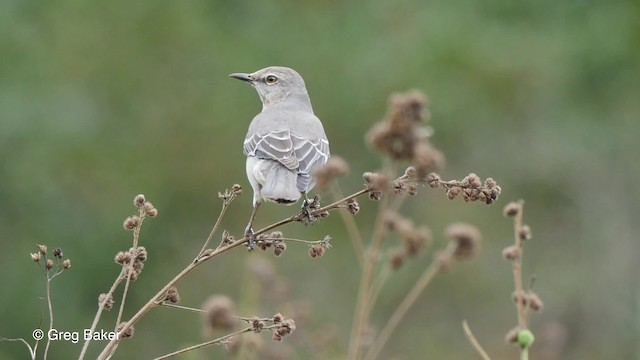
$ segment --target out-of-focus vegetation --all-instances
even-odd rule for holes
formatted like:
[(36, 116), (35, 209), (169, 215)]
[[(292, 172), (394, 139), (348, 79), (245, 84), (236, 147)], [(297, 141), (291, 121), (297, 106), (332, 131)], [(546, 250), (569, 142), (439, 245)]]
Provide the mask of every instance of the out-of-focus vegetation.
[[(483, 250), (474, 262), (458, 265), (452, 273), (437, 278), (387, 345), (385, 357), (457, 359), (475, 356), (462, 331), (461, 321), (467, 318), (477, 338), (495, 359), (516, 357), (518, 351), (504, 343), (503, 336), (517, 321), (510, 295), (513, 288), (511, 265), (501, 259), (501, 249), (511, 243), (511, 222), (500, 215), (504, 203), (521, 197), (527, 201), (525, 218), (534, 231), (526, 247), (523, 270), (528, 277), (535, 275), (535, 290), (545, 300), (545, 312), (530, 319), (537, 340), (530, 353), (533, 359), (640, 358), (640, 281), (638, 206), (640, 170), (637, 158), (640, 130), (640, 6), (634, 1), (370, 1), (321, 1), (310, 3), (291, 1), (53, 1), (5, 0), (0, 3), (0, 221), (0, 336), (29, 338), (43, 315), (44, 280), (29, 256), (39, 242), (62, 247), (74, 266), (54, 281), (53, 294), (57, 329), (77, 332), (91, 325), (99, 293), (106, 291), (120, 269), (112, 260), (116, 252), (130, 247), (130, 235), (122, 230), (122, 220), (134, 211), (130, 200), (141, 191), (157, 206), (161, 215), (145, 224), (141, 240), (150, 253), (144, 272), (131, 289), (126, 318), (198, 252), (220, 208), (217, 192), (238, 182), (248, 189), (241, 146), (249, 121), (261, 108), (255, 91), (226, 77), (230, 72), (251, 71), (270, 65), (290, 66), (304, 75), (317, 115), (322, 119), (334, 153), (342, 155), (351, 165), (351, 175), (340, 183), (345, 192), (361, 187), (361, 172), (378, 168), (382, 160), (363, 143), (364, 133), (384, 115), (388, 94), (412, 88), (424, 90), (431, 99), (433, 142), (448, 156), (444, 178), (460, 178), (472, 171), (495, 178), (504, 189), (500, 201), (491, 206), (448, 201), (442, 193), (426, 189), (408, 203), (406, 211), (417, 224), (428, 224), (441, 242), (444, 227), (455, 220), (474, 223), (483, 231)], [(199, 306), (211, 293), (225, 293), (237, 302), (241, 314), (268, 316), (287, 309), (259, 298), (247, 264), (267, 257), (287, 283), (286, 301), (309, 308), (306, 337), (335, 336), (319, 357), (341, 357), (346, 351), (360, 272), (338, 214), (310, 227), (294, 224), (284, 228), (285, 234), (314, 240), (331, 233), (334, 247), (320, 259), (309, 259), (305, 246), (291, 248), (280, 258), (237, 250), (208, 263), (179, 286), (184, 304)], [(167, 309), (152, 310), (136, 327), (135, 338), (122, 343), (115, 358), (149, 358), (201, 341), (201, 319)], [(431, 253), (396, 272), (383, 291), (371, 320), (381, 326), (430, 259)], [(239, 236), (250, 212), (250, 194), (246, 193), (231, 208), (223, 226)], [(297, 209), (268, 204), (256, 223), (261, 227), (289, 215)], [(363, 200), (357, 219), (365, 236), (371, 233), (376, 204)], [(315, 351), (294, 334), (277, 346), (292, 347), (298, 358), (312, 357)], [(81, 344), (53, 343), (52, 358), (74, 358), (80, 353)], [(22, 344), (1, 342), (0, 359), (27, 358)], [(200, 350), (185, 358), (222, 357), (223, 347)], [(100, 327), (110, 329), (116, 316), (109, 312)], [(92, 343), (91, 358), (105, 343)]]

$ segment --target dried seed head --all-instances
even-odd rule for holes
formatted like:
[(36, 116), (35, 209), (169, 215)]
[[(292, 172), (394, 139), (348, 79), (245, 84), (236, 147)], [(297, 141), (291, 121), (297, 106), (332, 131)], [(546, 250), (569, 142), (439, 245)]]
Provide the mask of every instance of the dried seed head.
[(366, 172), (363, 174), (363, 178), (365, 181), (366, 189), (372, 192), (383, 192), (387, 190), (389, 186), (390, 182), (389, 178), (386, 175), (378, 173)]
[(407, 193), (411, 196), (413, 196), (417, 194), (418, 192), (418, 187), (416, 184), (412, 183), (411, 183), (407, 185)]
[(283, 238), (283, 233), (280, 231), (273, 231), (269, 236), (273, 241), (279, 240)]
[(320, 191), (327, 191), (329, 187), (333, 182), (336, 178), (344, 176), (349, 173), (349, 166), (345, 160), (338, 156), (332, 156), (327, 162), (326, 164), (319, 168), (314, 172), (314, 176), (316, 180), (316, 185)]
[(409, 166), (405, 171), (404, 176), (409, 179), (411, 180), (416, 178), (417, 172), (416, 168), (413, 166)]
[(371, 191), (370, 193), (369, 191), (369, 196), (370, 200), (374, 201), (378, 201), (381, 200), (382, 196), (383, 196), (382, 192), (375, 191)]
[(33, 261), (38, 263), (41, 258), (41, 253), (39, 252), (35, 252), (37, 253), (31, 253), (30, 255)]
[(323, 246), (317, 244), (312, 246), (309, 249), (309, 256), (312, 258), (321, 257), (324, 253), (325, 250)]
[(456, 246), (454, 257), (458, 260), (468, 259), (475, 255), (478, 251), (481, 239), (481, 235), (479, 230), (475, 226), (463, 223), (455, 223), (448, 226), (445, 233)]
[(145, 202), (145, 205), (144, 203), (143, 208), (145, 212), (148, 216), (152, 218), (157, 216), (158, 215), (158, 211), (151, 202)]
[(405, 252), (402, 250), (396, 250), (389, 255), (389, 264), (392, 270), (396, 270), (400, 268), (402, 265), (404, 261), (405, 257)]
[(65, 269), (69, 269), (71, 267), (71, 263), (70, 259), (65, 259), (63, 262), (63, 268)]
[(391, 187), (393, 191), (395, 194), (399, 194), (405, 191), (406, 191), (406, 182), (402, 180), (395, 180), (391, 182)]
[(235, 237), (232, 235), (226, 230), (224, 230), (222, 234), (222, 243), (223, 245), (227, 245), (231, 244), (235, 242)]
[(432, 188), (438, 188), (440, 185), (441, 178), (440, 177), (437, 173), (433, 172), (427, 175), (427, 181), (428, 185)]
[(228, 297), (224, 295), (213, 295), (208, 298), (201, 308), (203, 308), (206, 322), (212, 329), (222, 329), (228, 331), (232, 329), (234, 324), (235, 306), (232, 300)]
[(482, 182), (478, 175), (474, 173), (471, 173), (462, 181), (466, 184), (472, 188), (477, 189), (481, 187), (482, 186)]
[(264, 327), (265, 324), (264, 321), (256, 317), (253, 317), (250, 322), (253, 332), (258, 333), (260, 333)]
[[(121, 338), (129, 338), (133, 337), (134, 333), (135, 333), (135, 329), (133, 325), (131, 325), (121, 334)], [(124, 321), (117, 325), (116, 331), (119, 332), (123, 330), (126, 324)]]
[(503, 249), (502, 254), (504, 259), (509, 261), (513, 261), (520, 258), (521, 251), (520, 248), (514, 245), (509, 246)]
[(276, 256), (280, 256), (286, 251), (287, 247), (286, 243), (283, 241), (277, 241), (279, 242), (274, 242), (274, 255)]
[(234, 184), (232, 187), (232, 192), (237, 196), (241, 195), (243, 190), (241, 185), (237, 184)]
[(518, 303), (526, 307), (529, 302), (529, 297), (527, 293), (522, 290), (518, 290), (520, 291), (516, 291), (512, 292), (512, 299), (517, 305)]
[(451, 186), (451, 187), (447, 189), (447, 194), (448, 198), (452, 200), (455, 199), (462, 190), (462, 188), (458, 186)]
[(47, 252), (47, 246), (45, 245), (38, 245), (39, 250), (42, 255), (45, 255)]
[(103, 293), (99, 295), (98, 302), (98, 306), (103, 308), (103, 309), (108, 311), (112, 309), (115, 303), (112, 294)]
[(367, 134), (366, 139), (370, 146), (396, 160), (408, 160), (412, 158), (414, 146), (418, 143), (425, 140), (425, 135), (430, 135), (419, 126), (421, 122), (427, 118), (427, 112), (425, 108), (426, 102), (426, 98), (420, 93), (416, 91), (413, 91), (402, 94), (394, 94), (390, 97), (388, 111), (384, 120), (375, 124)]
[(281, 341), (283, 337), (287, 335), (292, 333), (296, 328), (295, 322), (291, 319), (284, 319), (279, 323), (280, 327), (279, 325), (275, 330), (273, 334), (273, 340), (276, 341)]
[(137, 216), (131, 216), (126, 218), (123, 224), (123, 228), (126, 230), (132, 230), (136, 228), (139, 224), (140, 222), (140, 218)]
[(517, 215), (521, 210), (521, 205), (517, 202), (510, 202), (503, 208), (503, 213), (505, 217), (513, 217)]
[(62, 259), (63, 255), (63, 252), (61, 248), (55, 248), (53, 252), (53, 256), (59, 259)]
[(119, 251), (116, 255), (114, 259), (115, 262), (121, 265), (123, 265), (127, 264), (131, 261), (132, 257), (130, 253), (128, 252)]
[(146, 248), (143, 246), (139, 246), (135, 248), (133, 248), (133, 247), (129, 249), (129, 252), (136, 262), (137, 261), (144, 262), (148, 259), (148, 254)]
[(544, 307), (544, 304), (540, 297), (535, 293), (529, 290), (528, 294), (528, 298), (529, 302), (528, 303), (530, 308), (535, 311), (538, 312), (542, 311)]
[(484, 183), (484, 187), (491, 189), (495, 187), (497, 184), (493, 178), (487, 177), (489, 178), (486, 178)]
[(521, 240), (528, 240), (532, 238), (531, 228), (527, 225), (525, 223), (518, 231), (518, 235)]
[(281, 313), (277, 313), (273, 316), (272, 321), (275, 324), (281, 324), (284, 319), (283, 315)]
[(52, 259), (47, 259), (45, 263), (45, 268), (49, 270), (53, 268), (54, 264)]
[(139, 194), (137, 195), (136, 195), (133, 201), (134, 206), (141, 208), (145, 203), (146, 202), (145, 197), (143, 194)]
[(430, 243), (432, 239), (432, 235), (431, 231), (428, 227), (423, 225), (418, 228), (413, 230), (404, 240), (405, 247), (406, 253), (409, 257), (415, 257)]
[(165, 297), (165, 301), (168, 301), (174, 304), (175, 304), (179, 303), (181, 299), (178, 291), (176, 287), (174, 286), (173, 286), (168, 289), (166, 294)]
[(353, 198), (346, 201), (346, 207), (349, 213), (353, 214), (351, 215), (355, 215), (360, 211), (360, 207), (359, 204), (355, 198)]

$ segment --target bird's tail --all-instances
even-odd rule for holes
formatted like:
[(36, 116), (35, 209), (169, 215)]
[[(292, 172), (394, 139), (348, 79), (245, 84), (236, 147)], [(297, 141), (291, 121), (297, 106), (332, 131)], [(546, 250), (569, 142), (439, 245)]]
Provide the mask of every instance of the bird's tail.
[(301, 194), (297, 187), (297, 173), (288, 169), (277, 163), (272, 163), (270, 167), (266, 172), (266, 180), (260, 192), (263, 198), (269, 201), (285, 204), (292, 204), (297, 202), (301, 196)]

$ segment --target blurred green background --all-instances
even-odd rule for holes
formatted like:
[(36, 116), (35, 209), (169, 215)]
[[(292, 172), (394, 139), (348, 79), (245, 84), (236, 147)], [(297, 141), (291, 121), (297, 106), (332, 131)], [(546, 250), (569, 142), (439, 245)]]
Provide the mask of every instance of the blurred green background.
[[(132, 198), (141, 192), (159, 208), (160, 216), (145, 223), (141, 240), (150, 253), (144, 272), (131, 289), (126, 318), (197, 254), (220, 208), (217, 192), (239, 182), (247, 191), (230, 209), (222, 227), (239, 236), (248, 217), (251, 203), (241, 146), (250, 119), (261, 109), (254, 90), (226, 76), (232, 72), (250, 72), (271, 65), (291, 66), (304, 76), (317, 114), (323, 121), (334, 153), (342, 156), (351, 164), (351, 174), (339, 183), (345, 192), (360, 189), (362, 172), (379, 168), (382, 159), (365, 145), (363, 137), (372, 124), (384, 116), (389, 94), (414, 88), (424, 90), (431, 100), (433, 141), (448, 157), (444, 178), (461, 178), (471, 171), (495, 178), (504, 190), (495, 206), (447, 200), (441, 192), (427, 189), (407, 203), (404, 213), (417, 223), (430, 225), (437, 238), (434, 248), (444, 245), (442, 230), (452, 221), (475, 223), (484, 233), (483, 248), (478, 258), (436, 278), (388, 344), (382, 358), (476, 358), (459, 325), (465, 318), (493, 359), (517, 358), (517, 350), (504, 343), (503, 336), (517, 322), (510, 296), (513, 286), (510, 264), (501, 260), (501, 249), (511, 243), (511, 222), (501, 216), (502, 206), (511, 200), (526, 198), (525, 218), (535, 237), (525, 245), (525, 278), (536, 277), (535, 289), (545, 302), (545, 311), (530, 318), (537, 341), (531, 353), (534, 359), (640, 359), (640, 280), (638, 207), (640, 168), (637, 163), (640, 110), (640, 5), (633, 1), (315, 1), (141, 1), (3, 0), (0, 4), (0, 187), (0, 336), (28, 338), (43, 314), (44, 278), (29, 257), (37, 242), (61, 248), (74, 265), (52, 284), (57, 329), (75, 331), (90, 327), (99, 293), (107, 291), (119, 270), (112, 256), (131, 245), (131, 234), (122, 230), (122, 219), (134, 213)], [(268, 333), (260, 337), (268, 348), (260, 358), (342, 358), (346, 351), (360, 272), (340, 219), (336, 214), (308, 229), (297, 223), (283, 228), (287, 236), (314, 240), (331, 233), (334, 247), (320, 259), (309, 259), (305, 246), (290, 246), (283, 257), (237, 249), (206, 264), (179, 285), (184, 305), (198, 306), (211, 294), (228, 294), (243, 315), (271, 315), (277, 311), (297, 316), (298, 332), (273, 346)], [(114, 358), (151, 358), (201, 341), (202, 323), (194, 314), (158, 308), (138, 323), (134, 339), (122, 343)], [(373, 326), (381, 326), (431, 258), (432, 250), (392, 275), (372, 315)], [(259, 228), (291, 214), (296, 208), (268, 204), (256, 222)], [(251, 274), (251, 265), (264, 260), (273, 264), (277, 280), (271, 287)], [(365, 236), (371, 233), (376, 204), (363, 199), (357, 220)], [(51, 358), (77, 358), (82, 344), (53, 343)], [(1, 342), (0, 359), (27, 358), (22, 344)], [(182, 356), (186, 359), (225, 357), (225, 350), (217, 346)], [(114, 312), (105, 314), (99, 328), (111, 329), (116, 318)], [(105, 343), (93, 343), (89, 355), (93, 358)]]

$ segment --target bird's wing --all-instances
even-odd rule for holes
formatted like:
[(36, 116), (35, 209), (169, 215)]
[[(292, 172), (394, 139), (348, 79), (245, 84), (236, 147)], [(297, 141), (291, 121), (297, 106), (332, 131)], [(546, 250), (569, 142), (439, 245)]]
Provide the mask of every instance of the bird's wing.
[(299, 161), (296, 155), (295, 149), (290, 130), (287, 129), (283, 130), (275, 130), (265, 133), (254, 132), (253, 134), (246, 137), (244, 143), (244, 154), (248, 156), (254, 156), (258, 158), (278, 161), (284, 166), (291, 170), (297, 170), (299, 167)]
[(329, 156), (329, 144), (326, 138), (318, 138), (320, 137), (310, 138), (302, 137), (295, 134), (291, 134), (291, 138), (295, 156), (299, 164), (298, 173), (302, 175), (310, 175), (313, 170), (318, 166), (325, 164)]

